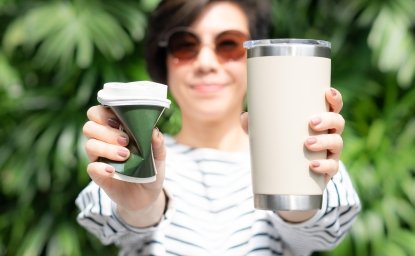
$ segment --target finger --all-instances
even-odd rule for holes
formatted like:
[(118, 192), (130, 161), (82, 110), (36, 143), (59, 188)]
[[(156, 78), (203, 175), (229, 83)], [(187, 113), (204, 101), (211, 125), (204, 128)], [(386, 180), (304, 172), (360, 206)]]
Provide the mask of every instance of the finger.
[(100, 140), (107, 143), (116, 145), (127, 146), (129, 142), (129, 138), (127, 134), (124, 132), (118, 129), (110, 128), (112, 127), (102, 125), (93, 121), (89, 121), (84, 124), (83, 129), (83, 133), (87, 138), (91, 138), (95, 139)]
[(87, 169), (88, 174), (95, 183), (100, 186), (102, 185), (103, 180), (105, 180), (113, 177), (113, 174), (115, 171), (114, 167), (105, 163), (101, 162), (93, 162), (88, 164)]
[(312, 136), (306, 139), (305, 144), (306, 148), (311, 151), (316, 152), (327, 150), (332, 158), (338, 160), (338, 158), (343, 148), (343, 141), (342, 137), (338, 134), (322, 134), (320, 135)]
[(87, 165), (87, 170), (88, 174), (93, 181), (106, 192), (106, 194), (112, 198), (116, 202), (120, 202), (120, 195), (125, 195), (126, 191), (122, 192), (123, 189), (129, 192), (131, 191), (131, 184), (113, 178), (115, 171), (114, 167), (105, 163), (99, 162), (93, 162)]
[(85, 144), (85, 149), (89, 158), (91, 161), (95, 161), (100, 157), (116, 161), (123, 161), (127, 160), (130, 154), (129, 150), (126, 148), (121, 146), (109, 144), (99, 140), (93, 139), (89, 139)]
[(88, 119), (97, 123), (104, 125), (108, 125), (114, 128), (118, 128), (119, 124), (119, 122), (115, 115), (110, 108), (100, 105), (96, 105), (98, 106), (92, 106), (92, 107), (88, 109), (87, 114)]
[(153, 154), (155, 161), (164, 161), (166, 157), (166, 150), (164, 144), (164, 137), (162, 133), (157, 129), (159, 128), (155, 128), (153, 129), (152, 138), (152, 142)]
[(315, 160), (311, 161), (309, 166), (311, 170), (317, 173), (321, 174), (325, 176), (325, 182), (327, 183), (330, 179), (332, 177), (338, 172), (339, 165), (339, 161), (334, 159), (326, 159), (322, 160)]
[(309, 121), (310, 128), (317, 132), (328, 131), (331, 133), (341, 134), (343, 132), (345, 124), (345, 121), (342, 115), (339, 114), (334, 112), (324, 112), (310, 118), (310, 123)]
[(155, 190), (160, 190), (162, 187), (164, 181), (165, 173), (165, 169), (166, 149), (164, 143), (164, 137), (162, 133), (160, 132), (158, 128), (154, 128), (153, 130), (152, 137), (152, 143), (153, 155), (156, 168), (157, 172), (156, 177), (156, 181), (153, 183), (144, 184), (143, 186), (148, 189)]
[(336, 134), (324, 134), (308, 138), (305, 143), (306, 147), (311, 151), (318, 152), (322, 151), (327, 150), (327, 159), (314, 160), (310, 162), (310, 169), (314, 171), (325, 175), (325, 181), (327, 182), (338, 172), (340, 154), (342, 150), (343, 146), (343, 141), (340, 135)]
[(241, 124), (244, 131), (248, 134), (248, 129), (249, 131), (248, 126), (249, 126), (248, 123), (248, 112), (243, 112), (240, 116)]
[(330, 88), (330, 89), (326, 91), (326, 94), (325, 92), (327, 103), (328, 101), (330, 111), (337, 113), (341, 113), (340, 112), (343, 106), (343, 102), (342, 97), (340, 92), (334, 88)]

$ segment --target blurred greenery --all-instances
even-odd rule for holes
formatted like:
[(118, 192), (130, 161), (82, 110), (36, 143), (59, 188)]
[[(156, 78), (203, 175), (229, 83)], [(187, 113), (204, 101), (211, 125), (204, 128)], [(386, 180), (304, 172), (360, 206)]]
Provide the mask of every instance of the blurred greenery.
[[(71, 0), (64, 1), (44, 0), (0, 0), (0, 187), (0, 255), (115, 255), (117, 250), (112, 246), (103, 246), (76, 223), (77, 210), (74, 204), (75, 197), (89, 181), (85, 170), (87, 162), (83, 149), (82, 127), (86, 119), (86, 110), (97, 103), (96, 93), (106, 81), (128, 81), (148, 79), (143, 58), (143, 38), (146, 27), (146, 18), (158, 1), (154, 0), (133, 1)], [(335, 0), (305, 0), (299, 1), (275, 0), (273, 37), (317, 38), (331, 41), (333, 53), (332, 84), (342, 92), (345, 104), (342, 113), (347, 121), (344, 136), (343, 160), (348, 167), (363, 204), (363, 209), (352, 229), (339, 246), (332, 251), (315, 253), (321, 255), (415, 255), (415, 105), (415, 0)], [(175, 106), (165, 114), (160, 126), (162, 131), (174, 133), (180, 125), (180, 115)]]

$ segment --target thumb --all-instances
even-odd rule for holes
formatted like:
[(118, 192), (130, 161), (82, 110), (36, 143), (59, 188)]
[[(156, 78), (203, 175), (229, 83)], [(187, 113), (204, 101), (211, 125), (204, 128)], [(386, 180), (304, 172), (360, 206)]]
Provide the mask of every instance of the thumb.
[(164, 144), (164, 137), (162, 133), (157, 129), (159, 128), (155, 128), (153, 129), (152, 138), (152, 145), (154, 160), (157, 161), (164, 161), (166, 157), (166, 150)]
[(248, 134), (249, 129), (248, 128), (249, 124), (248, 126), (248, 112), (243, 112), (243, 114), (242, 112), (240, 116), (241, 124), (241, 125), (244, 131)]
[(165, 174), (165, 169), (166, 149), (164, 143), (164, 137), (162, 133), (156, 128), (153, 129), (152, 138), (152, 145), (154, 161), (156, 166), (157, 173), (156, 176), (156, 180), (155, 184), (158, 184), (160, 188), (161, 187), (163, 183)]

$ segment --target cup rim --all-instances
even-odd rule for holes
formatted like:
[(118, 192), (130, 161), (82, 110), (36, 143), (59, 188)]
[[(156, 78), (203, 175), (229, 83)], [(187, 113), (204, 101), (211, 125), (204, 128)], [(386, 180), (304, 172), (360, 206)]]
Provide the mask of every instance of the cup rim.
[(327, 41), (311, 39), (302, 39), (288, 38), (286, 39), (270, 39), (256, 40), (248, 41), (244, 42), (244, 46), (247, 50), (247, 58), (263, 57), (270, 56), (310, 57), (321, 57), (331, 59), (331, 43)]
[(329, 41), (313, 39), (290, 38), (289, 38), (280, 38), (276, 39), (268, 39), (252, 40), (246, 41), (244, 42), (244, 46), (246, 49), (250, 49), (255, 47), (266, 46), (282, 46), (297, 45), (301, 45), (307, 47), (323, 47), (331, 49), (331, 44)]

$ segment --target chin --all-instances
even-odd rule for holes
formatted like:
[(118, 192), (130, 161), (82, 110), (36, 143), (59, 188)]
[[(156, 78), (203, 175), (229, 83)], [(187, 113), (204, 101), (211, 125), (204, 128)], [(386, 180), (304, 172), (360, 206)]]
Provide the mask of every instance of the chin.
[(227, 119), (229, 119), (230, 113), (234, 112), (234, 111), (227, 109), (209, 108), (211, 109), (206, 109), (200, 110), (198, 116), (202, 119), (208, 121), (208, 120), (213, 121), (221, 121)]

